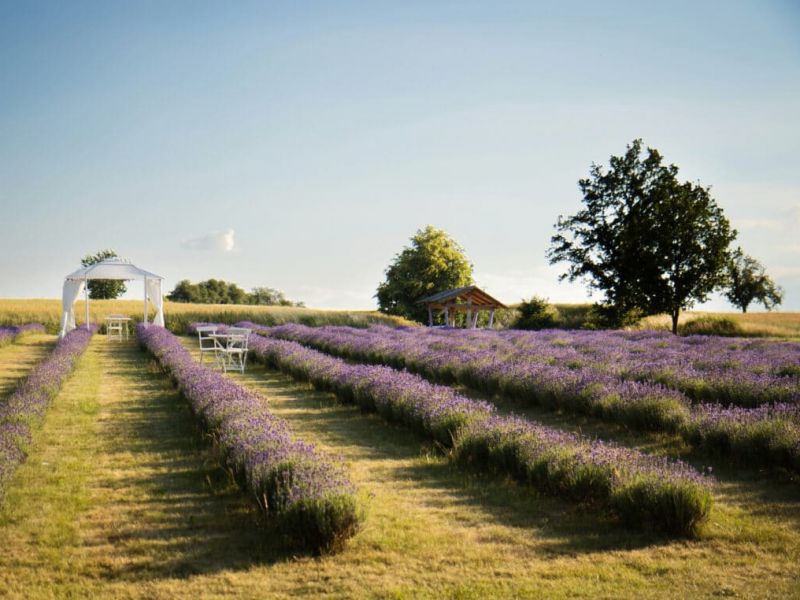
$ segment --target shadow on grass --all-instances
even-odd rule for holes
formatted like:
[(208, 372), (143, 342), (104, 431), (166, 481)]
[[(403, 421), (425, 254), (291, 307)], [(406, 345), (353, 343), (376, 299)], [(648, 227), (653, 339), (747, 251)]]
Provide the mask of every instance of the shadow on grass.
[(281, 414), (300, 430), (328, 443), (332, 448), (348, 446), (348, 458), (353, 460), (374, 461), (397, 459), (401, 462), (384, 475), (387, 480), (400, 482), (412, 480), (419, 486), (442, 493), (433, 494), (423, 507), (446, 508), (443, 504), (464, 506), (484, 519), (513, 528), (524, 529), (539, 541), (539, 547), (546, 553), (571, 555), (604, 550), (623, 550), (667, 544), (673, 540), (658, 534), (627, 529), (595, 507), (577, 504), (541, 494), (531, 487), (519, 485), (507, 478), (466, 470), (447, 461), (442, 452), (402, 425), (389, 423), (376, 414), (362, 412), (356, 407), (340, 403), (334, 395), (316, 391), (309, 385), (295, 382), (287, 376), (257, 365), (251, 367), (245, 375), (234, 375), (237, 380), (263, 393), (265, 397), (287, 396), (293, 399), (281, 406)]
[[(108, 361), (110, 374), (120, 378), (130, 393), (110, 406), (111, 414), (103, 426), (108, 439), (106, 451), (116, 466), (115, 476), (102, 481), (109, 494), (117, 502), (113, 532), (97, 543), (111, 543), (122, 560), (101, 565), (102, 576), (109, 579), (139, 581), (161, 578), (178, 578), (224, 570), (243, 570), (255, 565), (285, 561), (299, 555), (272, 523), (266, 520), (220, 465), (219, 457), (209, 435), (202, 431), (188, 404), (146, 354), (131, 343), (117, 346), (112, 350), (119, 360)], [(146, 460), (136, 455), (147, 454)]]

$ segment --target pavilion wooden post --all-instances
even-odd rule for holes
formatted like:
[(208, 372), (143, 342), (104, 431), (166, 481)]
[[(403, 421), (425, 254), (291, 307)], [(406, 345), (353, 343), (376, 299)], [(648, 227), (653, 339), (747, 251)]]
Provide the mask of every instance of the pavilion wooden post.
[(449, 327), (450, 324), (449, 319), (449, 313), (448, 308), (446, 305), (444, 308), (444, 314), (445, 326)]
[(495, 314), (495, 310), (493, 308), (490, 313), (488, 327), (490, 330), (493, 326), (493, 323)]
[(428, 306), (428, 313), (429, 327), (432, 327), (433, 325), (433, 315), (431, 306)]

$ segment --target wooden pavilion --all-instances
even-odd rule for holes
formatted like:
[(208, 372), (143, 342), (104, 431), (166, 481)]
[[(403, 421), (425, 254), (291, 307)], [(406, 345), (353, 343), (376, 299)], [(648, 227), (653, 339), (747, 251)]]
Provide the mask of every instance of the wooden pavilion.
[(446, 327), (455, 327), (457, 312), (465, 312), (465, 327), (470, 328), (476, 328), (479, 315), (481, 311), (490, 311), (488, 325), (489, 329), (493, 326), (495, 310), (501, 308), (507, 308), (506, 306), (476, 286), (472, 285), (443, 291), (421, 299), (417, 303), (427, 305), (429, 320), (429, 326), (433, 326), (433, 314), (434, 310), (443, 312)]

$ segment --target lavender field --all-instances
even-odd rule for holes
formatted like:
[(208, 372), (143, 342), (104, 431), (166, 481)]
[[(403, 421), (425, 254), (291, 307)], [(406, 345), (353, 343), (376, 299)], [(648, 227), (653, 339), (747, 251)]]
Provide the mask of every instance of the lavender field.
[[(160, 327), (138, 327), (136, 341), (120, 342), (78, 328), (59, 343), (33, 326), (14, 332), (0, 351), (8, 361), (46, 343), (15, 388), (0, 401), (1, 482), (0, 529), (11, 550), (0, 558), (0, 583), (11, 597), (71, 596), (164, 597), (233, 595), (238, 597), (331, 596), (511, 597), (531, 595), (544, 582), (552, 596), (637, 594), (643, 597), (710, 595), (726, 590), (742, 594), (790, 596), (797, 579), (791, 572), (800, 544), (800, 493), (797, 463), (797, 344), (753, 340), (675, 337), (654, 332), (485, 331), (249, 325), (253, 327), (247, 373), (223, 373), (199, 361), (196, 335), (180, 336)], [(96, 577), (98, 564), (110, 577)], [(731, 568), (741, 575), (730, 583)]]
[(510, 397), (519, 402), (620, 423), (634, 430), (675, 433), (698, 449), (740, 464), (800, 471), (800, 377), (797, 372), (800, 356), (799, 343), (724, 339), (701, 336), (682, 338), (655, 332), (470, 332), (445, 330), (372, 328), (364, 331), (341, 327), (310, 328), (292, 324), (273, 328), (255, 328), (265, 335), (297, 341), (345, 358), (407, 369), (439, 383), (463, 385), (488, 395)]

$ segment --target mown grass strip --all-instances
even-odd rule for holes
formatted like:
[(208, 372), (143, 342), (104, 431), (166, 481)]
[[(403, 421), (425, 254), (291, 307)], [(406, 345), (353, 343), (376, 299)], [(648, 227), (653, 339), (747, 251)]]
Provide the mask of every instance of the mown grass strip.
[(224, 460), (242, 488), (248, 490), (266, 515), (276, 518), (286, 532), (298, 545), (316, 552), (329, 552), (340, 550), (348, 539), (357, 532), (365, 515), (357, 499), (355, 487), (351, 482), (343, 465), (320, 453), (313, 445), (294, 438), (287, 422), (273, 415), (261, 398), (210, 368), (196, 363), (177, 337), (164, 328), (138, 325), (135, 333), (143, 346), (154, 355), (164, 370), (169, 373), (200, 419), (204, 427), (214, 435), (224, 455)]
[(520, 418), (495, 416), (492, 405), (462, 397), (449, 387), (433, 385), (416, 375), (381, 366), (352, 365), (293, 342), (253, 336), (250, 348), (258, 360), (322, 389), (335, 393), (341, 400), (378, 413), (390, 420), (404, 423), (452, 450), (450, 456), (456, 462), (505, 473), (548, 493), (607, 508), (627, 523), (644, 528), (654, 528), (673, 535), (694, 536), (708, 517), (712, 504), (710, 481), (683, 463), (648, 456), (640, 452), (558, 431)]
[(56, 395), (87, 347), (95, 330), (76, 329), (61, 339), (50, 354), (30, 372), (26, 379), (21, 382), (15, 391), (0, 407), (0, 498), (2, 496), (6, 485), (19, 464), (25, 460), (32, 437), (32, 431), (41, 421), (50, 402)]
[(44, 326), (38, 323), (28, 323), (17, 326), (4, 326), (0, 327), (0, 347), (16, 342), (23, 336), (35, 333), (44, 333), (45, 329)]

